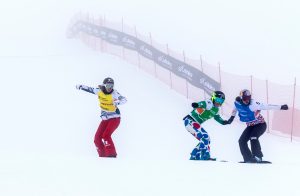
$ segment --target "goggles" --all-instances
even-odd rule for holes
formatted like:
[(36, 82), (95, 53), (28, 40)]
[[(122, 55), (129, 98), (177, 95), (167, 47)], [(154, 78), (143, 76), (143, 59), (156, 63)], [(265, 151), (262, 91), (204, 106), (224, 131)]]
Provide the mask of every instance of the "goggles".
[(107, 89), (113, 89), (114, 85), (115, 84), (110, 83), (106, 83), (105, 85), (104, 83), (104, 87)]
[(217, 97), (215, 97), (214, 100), (215, 103), (222, 104), (224, 103), (224, 99)]
[(245, 101), (250, 101), (251, 100), (251, 96), (242, 96), (242, 100)]

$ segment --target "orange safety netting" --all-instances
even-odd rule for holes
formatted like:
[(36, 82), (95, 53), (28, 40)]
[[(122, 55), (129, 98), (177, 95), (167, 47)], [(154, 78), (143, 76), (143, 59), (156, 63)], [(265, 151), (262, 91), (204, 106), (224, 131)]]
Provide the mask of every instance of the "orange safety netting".
[[(211, 65), (203, 60), (200, 56), (198, 60), (189, 59), (185, 56), (184, 52), (180, 53), (170, 49), (167, 44), (163, 45), (154, 41), (150, 34), (146, 36), (139, 34), (135, 28), (124, 25), (123, 22), (115, 23), (111, 22), (104, 18), (96, 19), (90, 17), (86, 15), (77, 15), (72, 21), (73, 25), (78, 21), (85, 21), (97, 25), (107, 27), (125, 33), (138, 39), (148, 44), (162, 52), (174, 58), (182, 61), (194, 67), (221, 84), (221, 89), (226, 95), (226, 100), (222, 108), (222, 114), (230, 117), (234, 101), (236, 97), (242, 89), (249, 89), (252, 93), (252, 98), (263, 103), (281, 105), (287, 103), (290, 109), (287, 111), (278, 110), (262, 111), (262, 114), (268, 124), (268, 131), (273, 134), (296, 139), (300, 139), (300, 87), (295, 84), (291, 85), (285, 85), (277, 84), (271, 81), (263, 80), (250, 76), (242, 76), (225, 72), (220, 69), (220, 66)], [(93, 49), (115, 55), (137, 66), (141, 69), (152, 75), (163, 82), (174, 90), (191, 100), (196, 101), (206, 99), (210, 97), (205, 91), (192, 85), (185, 79), (158, 65), (152, 60), (141, 55), (136, 51), (104, 41), (100, 38), (79, 31), (76, 36)], [(72, 38), (71, 32), (67, 35)]]

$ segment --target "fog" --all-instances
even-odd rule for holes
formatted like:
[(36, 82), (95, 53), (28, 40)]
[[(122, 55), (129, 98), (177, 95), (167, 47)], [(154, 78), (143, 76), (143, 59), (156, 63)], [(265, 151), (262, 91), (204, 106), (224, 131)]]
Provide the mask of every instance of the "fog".
[(293, 85), (295, 76), (299, 78), (300, 52), (300, 26), (298, 22), (300, 15), (298, 9), (300, 2), (291, 0), (273, 0), (242, 2), (237, 0), (217, 1), (188, 0), (184, 1), (139, 1), (129, 0), (125, 1), (117, 0), (106, 1), (102, 0), (84, 1), (75, 0), (53, 1), (43, 1), (29, 0), (21, 1), (13, 0), (2, 3), (0, 10), (0, 21), (1, 27), (0, 38), (1, 42), (7, 42), (11, 44), (0, 45), (0, 56), (22, 54), (26, 50), (27, 44), (36, 45), (38, 51), (39, 44), (47, 44), (47, 54), (63, 53), (54, 47), (56, 43), (64, 39), (66, 27), (73, 14), (80, 12), (87, 13), (94, 17), (105, 16), (108, 20), (119, 21), (124, 20), (125, 24), (136, 26), (140, 33), (148, 35), (150, 31), (153, 39), (162, 44), (169, 44), (170, 48), (180, 53), (184, 50), (187, 57), (199, 59), (201, 55), (204, 60), (213, 65), (221, 65), (222, 70), (241, 75), (251, 75), (263, 79), (269, 79), (275, 82)]

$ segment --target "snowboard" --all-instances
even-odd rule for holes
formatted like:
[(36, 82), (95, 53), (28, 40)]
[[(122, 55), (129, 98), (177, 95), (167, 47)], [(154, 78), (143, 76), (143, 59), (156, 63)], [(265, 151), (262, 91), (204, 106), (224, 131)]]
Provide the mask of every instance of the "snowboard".
[(205, 161), (211, 161), (224, 162), (229, 162), (227, 160), (223, 160), (215, 158), (211, 158)]
[(211, 161), (222, 162), (229, 162), (226, 160), (222, 160), (215, 158), (211, 158), (207, 160), (194, 160), (197, 161), (205, 161), (203, 162), (207, 161)]
[(272, 162), (268, 161), (254, 162), (247, 162), (241, 161), (238, 163), (242, 163), (255, 164), (272, 164)]
[[(272, 162), (268, 161), (255, 162), (251, 163), (253, 162), (247, 162), (241, 161), (237, 163), (241, 163), (256, 164), (272, 164)], [(224, 162), (228, 162), (230, 161), (215, 158), (211, 158), (207, 160), (201, 160), (204, 161), (209, 161)]]
[[(241, 161), (237, 163), (255, 164), (272, 164), (272, 162), (268, 161), (254, 162), (253, 163)], [(210, 161), (225, 162), (230, 162), (226, 160), (222, 160), (214, 158), (206, 161)]]
[[(237, 163), (255, 164), (272, 164), (272, 162), (268, 161), (264, 161), (264, 160), (260, 162), (247, 162), (241, 161)], [(207, 160), (196, 160), (199, 161), (209, 161), (224, 162), (228, 162), (230, 161), (215, 158), (211, 158)]]

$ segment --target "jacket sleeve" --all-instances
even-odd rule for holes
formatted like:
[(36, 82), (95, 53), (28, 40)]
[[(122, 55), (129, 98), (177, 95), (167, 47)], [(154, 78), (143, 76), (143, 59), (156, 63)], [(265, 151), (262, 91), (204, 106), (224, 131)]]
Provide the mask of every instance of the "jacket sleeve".
[(276, 105), (268, 104), (257, 102), (253, 100), (249, 107), (249, 108), (251, 111), (266, 110), (280, 110), (281, 106), (280, 105)]
[(121, 105), (126, 103), (127, 101), (126, 97), (122, 96), (118, 91), (114, 90), (114, 95), (113, 93), (114, 100), (114, 104), (117, 105)]
[(238, 111), (237, 110), (236, 106), (234, 105), (233, 109), (232, 110), (231, 116), (235, 117)]
[(221, 116), (218, 114), (214, 116), (214, 119), (219, 123), (223, 125), (228, 124), (224, 122), (226, 122), (223, 118), (222, 120)]
[(206, 101), (200, 101), (202, 102), (198, 102), (198, 107), (201, 108), (206, 109), (207, 108), (207, 104)]
[(80, 90), (82, 90), (93, 94), (97, 94), (100, 90), (99, 88), (95, 88), (83, 85), (78, 85), (80, 86), (79, 89)]

